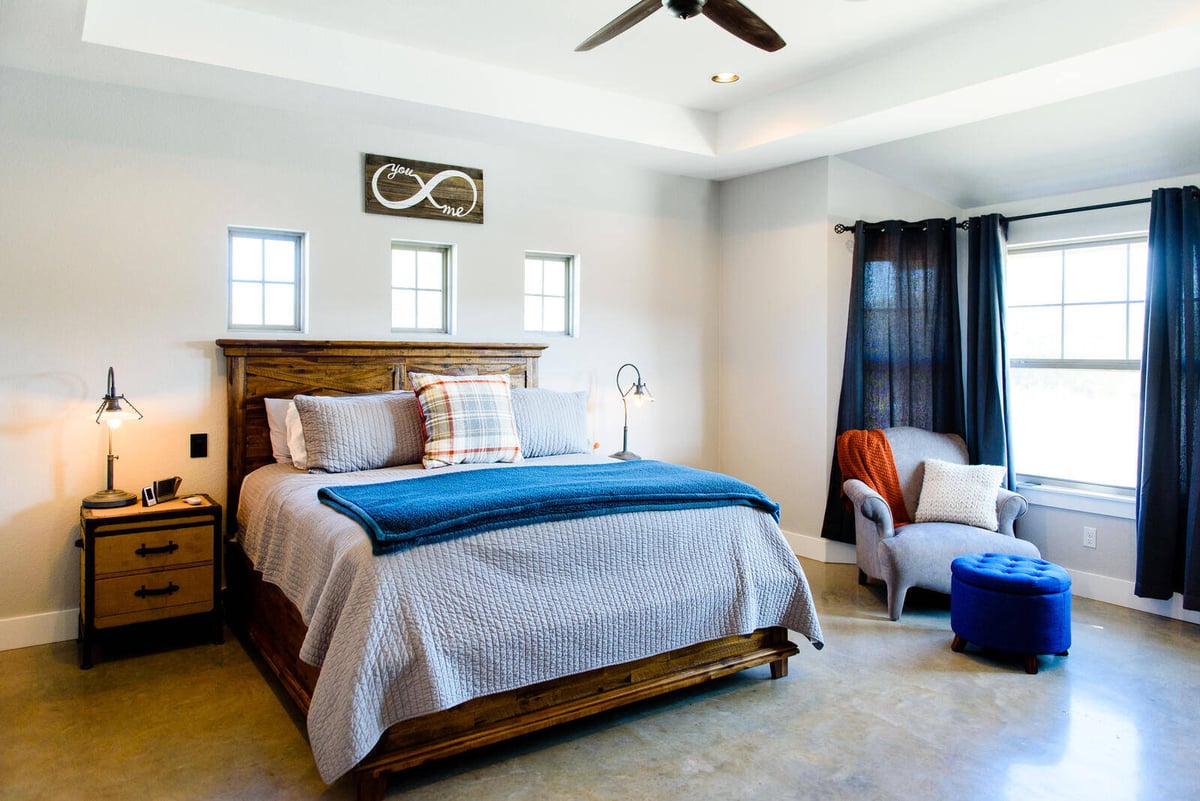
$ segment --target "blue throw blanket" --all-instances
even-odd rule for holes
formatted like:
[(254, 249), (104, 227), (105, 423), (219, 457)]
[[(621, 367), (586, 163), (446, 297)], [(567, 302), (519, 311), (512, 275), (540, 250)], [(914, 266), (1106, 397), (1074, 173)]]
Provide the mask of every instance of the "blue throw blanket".
[(587, 465), (538, 466), (465, 471), (366, 485), (330, 486), (319, 489), (319, 500), (357, 520), (372, 538), (374, 553), (379, 556), (419, 545), (519, 525), (636, 511), (705, 508), (732, 505), (759, 507), (779, 521), (779, 506), (757, 488), (726, 475), (655, 461), (637, 461)]

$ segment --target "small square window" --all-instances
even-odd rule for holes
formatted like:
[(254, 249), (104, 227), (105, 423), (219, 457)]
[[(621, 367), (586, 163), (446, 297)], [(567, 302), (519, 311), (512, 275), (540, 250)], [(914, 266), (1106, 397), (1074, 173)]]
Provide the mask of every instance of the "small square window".
[(452, 316), (451, 311), (452, 246), (422, 243), (393, 241), (391, 254), (392, 331), (450, 333)]
[(577, 290), (578, 282), (576, 256), (541, 253), (526, 253), (524, 275), (524, 329), (528, 332), (550, 333), (574, 335), (576, 330)]
[(228, 231), (228, 306), (229, 310), (228, 325), (230, 329), (302, 331), (302, 283), (305, 234), (296, 232), (230, 227)]

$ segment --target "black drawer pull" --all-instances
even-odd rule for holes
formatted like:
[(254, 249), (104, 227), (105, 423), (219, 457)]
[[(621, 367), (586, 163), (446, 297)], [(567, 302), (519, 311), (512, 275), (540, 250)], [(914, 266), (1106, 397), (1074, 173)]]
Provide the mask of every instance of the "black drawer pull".
[(179, 549), (179, 545), (169, 540), (167, 545), (154, 547), (148, 547), (143, 543), (140, 548), (135, 550), (135, 554), (141, 557), (145, 557), (149, 555), (165, 554), (169, 554)]
[(156, 589), (147, 589), (144, 585), (138, 590), (133, 593), (137, 598), (145, 598), (151, 596), (171, 595), (181, 589), (178, 585), (174, 585), (173, 581), (169, 581), (167, 587)]

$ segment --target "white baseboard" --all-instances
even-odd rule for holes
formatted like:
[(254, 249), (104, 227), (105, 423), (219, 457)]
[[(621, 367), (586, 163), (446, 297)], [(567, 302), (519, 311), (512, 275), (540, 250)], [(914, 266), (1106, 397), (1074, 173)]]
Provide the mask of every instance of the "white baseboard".
[(854, 564), (856, 560), (855, 547), (851, 545), (822, 538), (818, 536), (799, 534), (787, 531), (783, 531), (784, 536), (795, 554), (801, 557), (827, 563), (848, 564)]
[(1176, 593), (1171, 600), (1146, 599), (1134, 595), (1134, 582), (1127, 580), (1067, 569), (1072, 578), (1072, 595), (1083, 597), (1186, 622), (1200, 624), (1200, 612), (1184, 610), (1182, 606), (1182, 594)]
[[(1182, 606), (1182, 595), (1177, 592), (1171, 600), (1161, 600), (1141, 598), (1134, 595), (1134, 582), (1127, 580), (1068, 569), (1072, 579), (1072, 594), (1081, 597), (1091, 599), (1186, 622), (1200, 624), (1200, 612), (1184, 610)], [(813, 536), (784, 531), (785, 538), (796, 555), (826, 563), (855, 564), (856, 558), (854, 546)]]
[(0, 651), (9, 650), (62, 641), (73, 640), (77, 637), (78, 608), (6, 619), (0, 619)]

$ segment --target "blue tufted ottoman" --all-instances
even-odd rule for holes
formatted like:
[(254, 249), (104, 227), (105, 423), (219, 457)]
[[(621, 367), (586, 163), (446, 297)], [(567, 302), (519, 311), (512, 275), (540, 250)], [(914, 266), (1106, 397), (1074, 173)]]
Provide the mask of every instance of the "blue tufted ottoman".
[(1039, 653), (1066, 656), (1071, 644), (1071, 578), (1062, 567), (1041, 559), (1031, 557), (984, 553), (957, 557), (951, 564), (951, 627), (955, 634), (951, 648), (960, 653), (969, 642), (985, 648), (1025, 655), (1026, 673), (1037, 673)]

